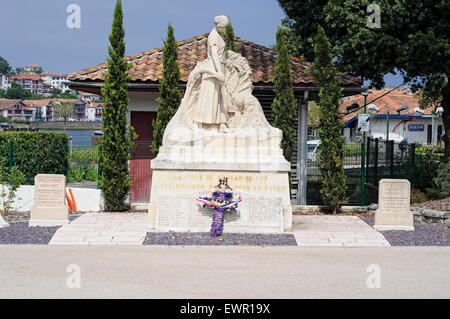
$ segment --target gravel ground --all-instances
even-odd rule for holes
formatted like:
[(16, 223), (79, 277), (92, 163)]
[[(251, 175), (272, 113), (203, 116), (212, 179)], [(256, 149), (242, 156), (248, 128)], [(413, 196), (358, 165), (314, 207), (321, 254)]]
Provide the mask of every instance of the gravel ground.
[[(414, 225), (414, 231), (399, 231), (401, 230), (380, 231), (392, 246), (450, 246), (450, 229), (442, 225), (435, 223), (416, 223)], [(360, 218), (369, 225), (373, 226), (374, 222), (374, 218)]]
[(165, 232), (161, 233), (153, 232), (148, 232), (146, 238), (143, 243), (145, 245), (216, 245), (220, 246), (239, 245), (266, 246), (278, 246), (282, 245), (295, 246), (297, 245), (295, 238), (292, 234), (261, 234), (239, 233), (223, 233), (223, 241), (215, 241), (217, 240), (209, 235), (211, 234), (204, 232), (192, 232), (194, 233), (186, 232), (185, 233), (179, 232)]
[[(30, 211), (20, 212), (12, 211), (14, 212), (10, 212), (4, 216), (2, 217), (9, 223), (19, 222), (28, 221), (30, 218)], [(78, 216), (83, 213), (79, 212), (75, 212), (69, 211), (69, 220), (71, 216)]]
[(446, 211), (450, 211), (450, 197), (443, 199), (426, 201), (426, 202), (414, 204), (412, 206), (429, 209), (431, 210)]
[[(31, 227), (28, 226), (28, 221), (20, 221), (16, 222), (9, 222), (11, 227), (0, 228), (0, 244), (30, 244), (47, 245), (57, 230), (57, 229), (62, 226), (46, 227), (37, 226)], [(71, 215), (69, 218), (71, 221), (80, 216), (78, 215)]]

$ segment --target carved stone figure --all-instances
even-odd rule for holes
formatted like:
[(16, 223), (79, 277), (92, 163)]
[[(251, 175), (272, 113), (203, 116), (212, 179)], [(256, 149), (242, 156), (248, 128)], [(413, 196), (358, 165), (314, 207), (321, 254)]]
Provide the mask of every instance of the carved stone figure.
[(211, 32), (208, 38), (208, 58), (198, 63), (190, 74), (185, 93), (178, 110), (165, 129), (163, 140), (163, 147), (173, 145), (188, 146), (193, 145), (198, 138), (203, 137), (195, 132), (207, 132), (211, 134), (237, 134), (241, 136), (258, 135), (258, 141), (263, 142), (270, 140), (275, 144), (280, 144), (282, 136), (282, 131), (271, 126), (266, 119), (259, 101), (252, 95), (253, 87), (251, 79), (252, 71), (246, 59), (241, 55), (232, 51), (225, 51), (225, 43), (220, 34), (228, 23), (228, 19), (224, 16), (215, 17), (216, 26)]
[(228, 114), (222, 96), (222, 83), (224, 80), (224, 66), (226, 46), (225, 42), (219, 33), (224, 32), (229, 22), (227, 16), (219, 16), (214, 19), (215, 26), (208, 36), (207, 45), (207, 51), (208, 57), (202, 65), (204, 71), (201, 77), (201, 84), (200, 84), (198, 101), (194, 104), (193, 117), (194, 124), (199, 127), (199, 124), (220, 124), (220, 132), (224, 132), (228, 118)]

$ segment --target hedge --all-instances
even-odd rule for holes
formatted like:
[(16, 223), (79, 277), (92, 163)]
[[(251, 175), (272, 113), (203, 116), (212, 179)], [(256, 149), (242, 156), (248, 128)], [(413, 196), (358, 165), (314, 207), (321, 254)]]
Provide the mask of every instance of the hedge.
[(0, 156), (5, 159), (8, 166), (9, 160), (9, 141), (13, 141), (13, 160), (14, 165), (18, 166), (25, 175), (25, 184), (33, 185), (35, 175), (40, 174), (62, 174), (66, 175), (68, 170), (68, 138), (66, 132), (30, 132), (26, 131), (16, 132), (0, 132)]

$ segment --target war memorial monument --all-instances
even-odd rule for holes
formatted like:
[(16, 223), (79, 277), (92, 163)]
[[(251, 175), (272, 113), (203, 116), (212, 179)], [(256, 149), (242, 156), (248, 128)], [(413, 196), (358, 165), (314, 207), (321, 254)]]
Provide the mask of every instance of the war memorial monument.
[(149, 228), (158, 231), (209, 231), (211, 224), (211, 212), (200, 205), (196, 198), (205, 194), (214, 188), (220, 179), (226, 178), (229, 184), (242, 200), (236, 213), (226, 215), (224, 225), (227, 232), (256, 232), (279, 233), (292, 230), (292, 207), (290, 201), (289, 178), (290, 164), (284, 157), (280, 145), (282, 138), (282, 130), (272, 127), (266, 119), (259, 101), (252, 94), (251, 67), (242, 55), (226, 49), (225, 42), (221, 35), (229, 22), (227, 17), (219, 16), (214, 19), (215, 26), (209, 34), (207, 48), (208, 57), (203, 61), (199, 61), (190, 75), (182, 101), (176, 113), (166, 127), (162, 145), (156, 158), (151, 162), (152, 178), (151, 199), (149, 209)]

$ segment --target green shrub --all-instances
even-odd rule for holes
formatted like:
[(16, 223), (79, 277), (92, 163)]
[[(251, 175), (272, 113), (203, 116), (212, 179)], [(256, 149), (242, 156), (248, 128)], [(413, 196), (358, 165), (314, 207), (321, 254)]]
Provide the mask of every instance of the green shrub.
[(437, 172), (439, 165), (443, 162), (443, 158), (442, 154), (431, 153), (431, 151), (422, 151), (418, 152), (416, 147), (415, 165), (414, 170), (415, 179), (414, 177), (415, 186), (423, 191), (427, 188), (435, 188), (436, 186), (433, 180), (437, 176)]
[(425, 188), (425, 192), (427, 199), (438, 199), (440, 196), (440, 190), (435, 188)]
[(33, 185), (35, 175), (40, 174), (67, 174), (68, 166), (68, 138), (66, 133), (62, 132), (31, 132), (24, 131), (20, 132), (0, 132), (0, 157), (7, 160), (3, 161), (7, 167), (9, 160), (9, 141), (13, 141), (13, 156), (14, 166), (16, 166), (25, 174), (25, 180), (24, 184)]
[(97, 181), (97, 166), (94, 164), (85, 161), (83, 162), (79, 162), (69, 168), (67, 175), (67, 183), (79, 182), (86, 181)]
[(410, 203), (412, 204), (421, 203), (427, 201), (427, 198), (423, 192), (422, 192), (418, 189), (413, 189), (411, 190)]
[(13, 208), (13, 204), (16, 197), (16, 193), (18, 189), (23, 183), (25, 179), (25, 176), (16, 165), (9, 170), (6, 164), (6, 159), (2, 157), (0, 160), (0, 197), (2, 209), (2, 214), (5, 215)]
[(104, 101), (104, 106), (102, 111), (103, 121), (103, 135), (101, 141), (102, 153), (100, 159), (102, 174), (100, 182), (105, 201), (105, 209), (108, 211), (122, 211), (128, 208), (125, 201), (129, 192), (130, 186), (130, 180), (128, 162), (130, 158), (131, 144), (131, 136), (127, 121), (128, 89), (128, 84), (129, 78), (126, 72), (129, 67), (126, 60), (124, 60), (125, 53), (125, 49), (122, 5), (121, 0), (117, 0), (114, 12), (112, 31), (109, 38), (111, 44), (108, 48), (109, 56), (107, 59), (108, 67), (104, 80), (104, 85), (101, 91)]
[(439, 188), (443, 196), (446, 196), (450, 195), (450, 162), (446, 163), (441, 163), (437, 171), (437, 175), (434, 179), (434, 181)]

